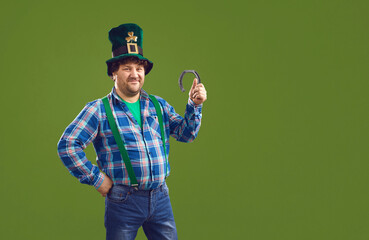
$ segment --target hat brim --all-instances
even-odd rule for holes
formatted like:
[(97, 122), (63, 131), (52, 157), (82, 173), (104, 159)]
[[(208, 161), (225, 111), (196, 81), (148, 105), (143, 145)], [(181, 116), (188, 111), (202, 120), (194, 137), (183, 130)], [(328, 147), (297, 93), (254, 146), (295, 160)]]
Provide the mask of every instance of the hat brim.
[(110, 64), (119, 60), (121, 60), (128, 57), (136, 57), (141, 60), (145, 60), (149, 63), (148, 64), (145, 70), (145, 75), (147, 75), (151, 70), (153, 66), (153, 62), (152, 62), (148, 59), (139, 54), (124, 54), (117, 56), (110, 59), (106, 61), (106, 63), (108, 67), (108, 71), (107, 73), (109, 77), (110, 75), (111, 77), (112, 73), (109, 73), (109, 64)]

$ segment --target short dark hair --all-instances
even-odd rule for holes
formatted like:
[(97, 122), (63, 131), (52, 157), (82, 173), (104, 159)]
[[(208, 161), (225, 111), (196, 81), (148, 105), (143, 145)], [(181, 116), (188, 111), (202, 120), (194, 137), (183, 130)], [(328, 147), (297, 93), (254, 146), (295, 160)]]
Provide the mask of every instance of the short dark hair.
[(142, 65), (144, 68), (146, 73), (148, 63), (146, 60), (142, 60), (137, 57), (133, 56), (131, 56), (126, 58), (125, 58), (108, 64), (108, 74), (111, 78), (112, 77), (112, 73), (118, 70), (120, 66), (121, 65), (129, 63), (134, 63), (140, 65)]

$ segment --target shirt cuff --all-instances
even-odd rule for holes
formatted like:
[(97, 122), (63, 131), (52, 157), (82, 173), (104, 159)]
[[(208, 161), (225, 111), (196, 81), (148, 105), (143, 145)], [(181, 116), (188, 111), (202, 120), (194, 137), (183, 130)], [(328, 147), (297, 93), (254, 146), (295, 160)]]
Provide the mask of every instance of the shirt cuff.
[(100, 187), (104, 180), (105, 176), (105, 175), (100, 172), (99, 173), (96, 178), (94, 178), (93, 186), (97, 189)]
[(202, 108), (203, 104), (196, 105), (189, 97), (188, 101), (188, 105), (192, 107), (194, 110), (194, 114), (197, 115), (201, 114), (202, 110)]

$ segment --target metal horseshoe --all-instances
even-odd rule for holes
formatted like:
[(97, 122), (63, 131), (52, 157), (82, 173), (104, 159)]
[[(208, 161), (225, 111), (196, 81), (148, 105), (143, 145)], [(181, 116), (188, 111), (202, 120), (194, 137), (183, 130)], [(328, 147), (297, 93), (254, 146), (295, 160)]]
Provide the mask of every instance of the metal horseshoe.
[(193, 73), (196, 77), (198, 81), (198, 83), (201, 83), (199, 74), (194, 70), (184, 70), (181, 74), (179, 78), (179, 86), (182, 92), (186, 91), (185, 90), (183, 87), (183, 85), (182, 81), (183, 77), (185, 74), (186, 73)]

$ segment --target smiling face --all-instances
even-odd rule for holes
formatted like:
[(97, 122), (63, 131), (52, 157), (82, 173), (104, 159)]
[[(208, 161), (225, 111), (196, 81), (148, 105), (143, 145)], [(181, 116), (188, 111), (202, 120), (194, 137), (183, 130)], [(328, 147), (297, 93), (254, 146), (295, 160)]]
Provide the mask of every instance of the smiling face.
[(129, 102), (132, 100), (138, 100), (141, 89), (144, 83), (145, 73), (145, 69), (143, 65), (136, 63), (130, 62), (126, 62), (128, 63), (121, 64), (117, 70), (113, 74), (113, 79), (115, 82), (115, 87), (119, 96), (123, 98), (124, 100)]

